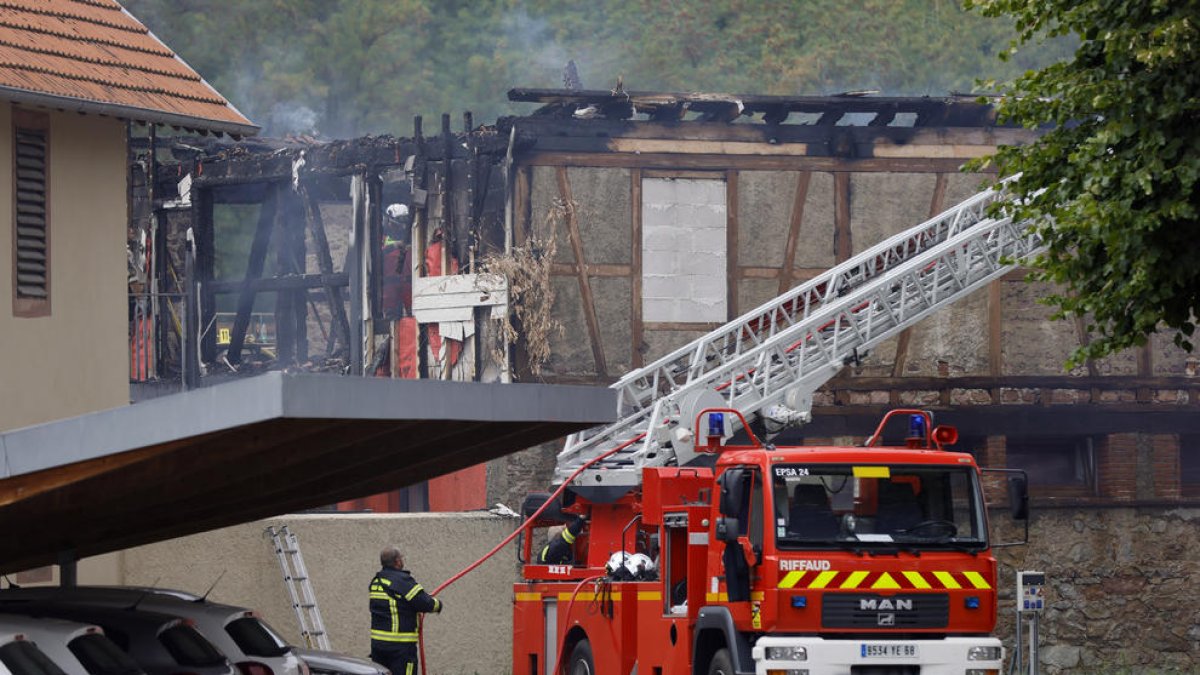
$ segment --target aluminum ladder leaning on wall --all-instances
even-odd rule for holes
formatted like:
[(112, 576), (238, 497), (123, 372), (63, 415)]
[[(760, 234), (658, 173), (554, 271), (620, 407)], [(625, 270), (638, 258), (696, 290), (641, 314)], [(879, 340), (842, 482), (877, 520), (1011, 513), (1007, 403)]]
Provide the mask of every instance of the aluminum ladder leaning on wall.
[(280, 565), (283, 576), (302, 635), (308, 648), (331, 650), (329, 638), (322, 619), (310, 578), (301, 553), (296, 535), (289, 530), (288, 526), (284, 525), (277, 530), (274, 526), (268, 526), (264, 533), (270, 538)]
[(1041, 250), (1042, 242), (1026, 223), (988, 216), (989, 206), (1009, 198), (1003, 190), (989, 189), (910, 229), (888, 239), (645, 367), (632, 371), (610, 386), (618, 390), (618, 422), (572, 434), (559, 456), (554, 479), (559, 484), (587, 461), (621, 444), (629, 445), (583, 472), (576, 480), (576, 488), (603, 490), (639, 485), (642, 466), (684, 465), (694, 457), (694, 416), (707, 407), (737, 408), (748, 419), (781, 404), (792, 413), (790, 422), (807, 421), (813, 393), (846, 365), (865, 355), (867, 350), (945, 306), (972, 293), (1016, 267), (1017, 263)]

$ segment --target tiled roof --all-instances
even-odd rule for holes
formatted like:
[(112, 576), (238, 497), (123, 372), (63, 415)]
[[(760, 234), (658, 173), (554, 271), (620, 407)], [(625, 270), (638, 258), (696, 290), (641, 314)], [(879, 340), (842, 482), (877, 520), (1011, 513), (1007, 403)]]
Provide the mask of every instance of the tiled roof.
[(66, 108), (242, 135), (255, 133), (255, 126), (115, 0), (0, 0), (0, 97)]

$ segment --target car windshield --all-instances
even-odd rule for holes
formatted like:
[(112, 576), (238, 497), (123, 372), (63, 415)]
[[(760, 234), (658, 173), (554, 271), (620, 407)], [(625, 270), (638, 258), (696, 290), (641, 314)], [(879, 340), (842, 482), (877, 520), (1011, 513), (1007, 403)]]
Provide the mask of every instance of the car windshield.
[(249, 656), (270, 657), (278, 657), (287, 654), (290, 650), (289, 645), (265, 623), (253, 616), (244, 616), (226, 624), (225, 629), (245, 655)]
[(12, 675), (65, 675), (62, 670), (31, 642), (19, 640), (0, 646), (0, 664), (3, 664)]
[(89, 675), (140, 675), (143, 671), (140, 666), (111, 640), (103, 634), (95, 633), (78, 637), (70, 642), (67, 647), (79, 660)]
[(976, 473), (969, 467), (926, 465), (846, 465), (778, 464), (773, 467), (773, 490), (776, 519), (776, 538), (780, 548), (810, 548), (828, 545), (881, 546), (912, 548), (984, 548), (988, 544)]

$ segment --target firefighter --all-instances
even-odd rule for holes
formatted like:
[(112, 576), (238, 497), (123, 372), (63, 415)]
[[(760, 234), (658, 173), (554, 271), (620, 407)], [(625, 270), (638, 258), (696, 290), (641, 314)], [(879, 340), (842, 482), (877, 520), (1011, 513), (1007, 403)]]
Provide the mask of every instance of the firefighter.
[(574, 554), (574, 543), (586, 524), (586, 519), (578, 515), (575, 520), (568, 525), (543, 548), (538, 559), (541, 564), (564, 564), (573, 562)]
[(416, 675), (418, 633), (417, 612), (441, 613), (443, 606), (441, 601), (429, 595), (404, 567), (404, 560), (398, 548), (389, 546), (380, 552), (381, 570), (376, 573), (369, 586), (369, 604), (371, 620), (371, 659), (389, 669), (393, 675)]

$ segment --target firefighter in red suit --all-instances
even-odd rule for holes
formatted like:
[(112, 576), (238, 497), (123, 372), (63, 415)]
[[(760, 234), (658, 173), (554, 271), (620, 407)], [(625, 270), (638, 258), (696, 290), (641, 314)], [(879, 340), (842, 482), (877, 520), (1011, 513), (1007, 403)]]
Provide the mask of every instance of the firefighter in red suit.
[(371, 659), (389, 669), (393, 675), (415, 675), (417, 671), (418, 613), (441, 613), (443, 606), (441, 601), (429, 595), (404, 567), (404, 560), (398, 548), (389, 546), (380, 552), (381, 569), (371, 581), (369, 589), (369, 604), (371, 620)]

